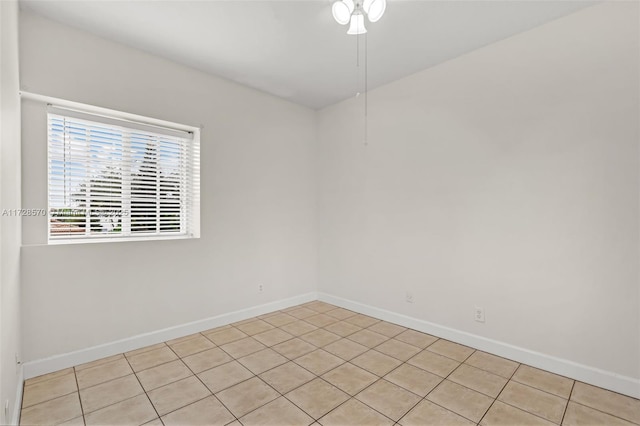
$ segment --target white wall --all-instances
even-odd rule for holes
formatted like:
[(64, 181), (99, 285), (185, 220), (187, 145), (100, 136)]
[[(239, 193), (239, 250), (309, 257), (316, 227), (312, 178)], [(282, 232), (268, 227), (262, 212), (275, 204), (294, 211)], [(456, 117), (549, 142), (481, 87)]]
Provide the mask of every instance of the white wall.
[[(0, 213), (5, 210), (20, 209), (20, 116), (18, 54), (18, 8), (17, 1), (1, 1), (0, 6), (0, 185)], [(21, 369), (17, 368), (15, 356), (20, 356), (21, 350), (20, 315), (20, 257), (21, 223), (19, 216), (1, 215), (0, 222), (0, 424), (9, 424), (14, 417), (17, 400), (16, 390), (21, 382)], [(5, 414), (5, 404), (9, 405)]]
[[(632, 378), (640, 378), (639, 201), (638, 3), (611, 3), (595, 6), (372, 91), (369, 96), (369, 146), (362, 144), (362, 101), (347, 101), (316, 113), (284, 101), (26, 13), (21, 16), (21, 81), (24, 90), (191, 125), (202, 125), (202, 236), (200, 240), (46, 246), (46, 220), (25, 218), (22, 258), (24, 359), (35, 360), (316, 290)], [(44, 105), (23, 101), (23, 207), (46, 208), (46, 141)], [(486, 324), (473, 322), (473, 306), (486, 308)], [(404, 302), (406, 291), (413, 293), (414, 304)], [(265, 283), (265, 293), (257, 293), (257, 283)]]
[[(23, 90), (190, 125), (204, 125), (201, 140), (201, 239), (191, 240), (46, 246), (46, 218), (24, 219), (22, 262), (24, 358), (29, 361), (81, 349), (302, 294), (316, 289), (315, 144), (315, 112), (282, 100), (91, 35), (28, 13), (20, 14), (21, 80)], [(46, 124), (45, 105), (23, 99), (23, 203), (26, 208), (46, 208)], [(258, 293), (258, 283), (264, 284), (264, 293)]]
[[(348, 100), (318, 113), (320, 186), (319, 233), (319, 291), (632, 378), (640, 379), (639, 262), (639, 3), (610, 2), (589, 8), (372, 91), (369, 95), (369, 146), (363, 146), (362, 100)], [(474, 305), (486, 308), (486, 324), (473, 322)], [(413, 293), (414, 303), (405, 302), (405, 292)]]

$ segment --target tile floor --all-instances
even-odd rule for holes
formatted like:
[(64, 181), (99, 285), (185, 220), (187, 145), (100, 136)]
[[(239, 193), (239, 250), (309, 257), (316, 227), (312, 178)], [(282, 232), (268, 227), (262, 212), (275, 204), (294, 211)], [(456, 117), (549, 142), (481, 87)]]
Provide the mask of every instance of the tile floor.
[(25, 381), (21, 424), (108, 425), (382, 425), (604, 425), (640, 425), (640, 401), (425, 334), (321, 302), (309, 303), (31, 379)]

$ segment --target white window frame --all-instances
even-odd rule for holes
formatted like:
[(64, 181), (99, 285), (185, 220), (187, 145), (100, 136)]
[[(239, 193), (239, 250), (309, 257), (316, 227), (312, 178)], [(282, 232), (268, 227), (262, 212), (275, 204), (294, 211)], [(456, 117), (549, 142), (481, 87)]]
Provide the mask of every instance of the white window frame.
[[(187, 186), (181, 192), (181, 198), (186, 197), (181, 203), (180, 232), (162, 232), (158, 229), (156, 233), (137, 233), (132, 235), (112, 234), (107, 235), (97, 234), (85, 234), (77, 236), (52, 236), (51, 229), (52, 219), (51, 190), (50, 186), (51, 180), (50, 135), (47, 136), (47, 149), (48, 153), (47, 168), (47, 202), (48, 206), (47, 225), (47, 238), (48, 244), (65, 244), (107, 242), (163, 240), (170, 239), (200, 238), (200, 128), (103, 108), (57, 99), (53, 102), (48, 102), (47, 121), (47, 129), (49, 133), (49, 116), (60, 116), (89, 121), (103, 125), (167, 135), (172, 134), (177, 135), (191, 134), (186, 153), (186, 164), (179, 170), (186, 175), (185, 181)], [(122, 197), (123, 204), (121, 208), (124, 212), (128, 199), (124, 193)], [(129, 154), (128, 150), (123, 150), (123, 155)], [(131, 172), (125, 168), (124, 173)]]

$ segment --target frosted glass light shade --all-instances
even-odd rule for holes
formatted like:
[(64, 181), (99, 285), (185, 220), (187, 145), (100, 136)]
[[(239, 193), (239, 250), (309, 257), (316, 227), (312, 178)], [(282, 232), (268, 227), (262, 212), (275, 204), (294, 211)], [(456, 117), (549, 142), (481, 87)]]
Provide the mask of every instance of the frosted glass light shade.
[(349, 9), (350, 14), (354, 13), (355, 5), (353, 1), (354, 0), (342, 0), (347, 6)]
[(386, 9), (386, 0), (365, 0), (363, 3), (363, 9), (367, 15), (370, 22), (377, 22), (383, 15)]
[(351, 13), (347, 4), (341, 0), (337, 0), (339, 1), (334, 2), (332, 8), (333, 17), (338, 23), (342, 25), (346, 25), (350, 21)]
[(367, 32), (364, 21), (364, 16), (360, 13), (356, 13), (351, 16), (350, 27), (346, 34), (352, 35), (356, 35), (363, 34)]

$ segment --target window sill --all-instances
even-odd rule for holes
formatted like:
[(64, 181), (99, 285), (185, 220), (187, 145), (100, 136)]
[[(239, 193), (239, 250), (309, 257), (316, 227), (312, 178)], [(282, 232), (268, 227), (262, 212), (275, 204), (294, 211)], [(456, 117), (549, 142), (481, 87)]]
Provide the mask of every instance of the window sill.
[(200, 238), (199, 236), (183, 234), (178, 235), (164, 236), (133, 237), (109, 237), (107, 238), (95, 237), (68, 239), (56, 239), (48, 241), (47, 245), (58, 245), (81, 244), (107, 243), (126, 242), (139, 242), (160, 241), (171, 240), (194, 239)]

